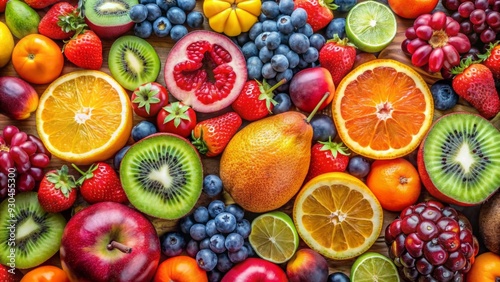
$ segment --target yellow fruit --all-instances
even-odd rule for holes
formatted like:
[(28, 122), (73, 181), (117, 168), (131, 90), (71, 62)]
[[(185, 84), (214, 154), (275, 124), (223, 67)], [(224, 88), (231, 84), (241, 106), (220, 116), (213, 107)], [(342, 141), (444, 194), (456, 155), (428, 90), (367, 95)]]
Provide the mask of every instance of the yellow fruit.
[(40, 98), (39, 106), (36, 113), (36, 123), (38, 134), (49, 151), (55, 156), (65, 161), (77, 164), (90, 164), (97, 161), (103, 161), (111, 157), (127, 143), (132, 127), (132, 109), (127, 93), (112, 77), (101, 71), (86, 70), (72, 72), (61, 76), (50, 84)]
[(381, 231), (383, 223), (383, 210), (377, 199), (365, 184), (357, 178), (349, 174), (341, 172), (332, 172), (317, 176), (305, 184), (296, 197), (293, 210), (293, 218), (299, 234), (303, 241), (311, 248), (329, 258), (339, 260), (353, 258), (367, 251), (375, 242)]
[(210, 27), (215, 31), (220, 33), (224, 33), (229, 36), (236, 36), (243, 32), (247, 32), (251, 28), (254, 23), (256, 23), (260, 14), (261, 0), (205, 0), (203, 4), (203, 13), (208, 19)]
[(291, 111), (271, 116), (251, 123), (238, 132), (231, 140), (225, 149), (220, 160), (220, 175), (226, 190), (237, 203), (247, 210), (254, 212), (265, 212), (279, 208), (291, 199), (300, 188), (308, 171), (310, 160), (310, 151), (313, 131), (311, 126), (306, 121), (306, 117), (298, 112)]
[(2, 48), (0, 48), (0, 68), (5, 66), (9, 61), (11, 57), (12, 52), (14, 48), (14, 40), (12, 35), (7, 25), (2, 22), (0, 22), (0, 41), (2, 45)]

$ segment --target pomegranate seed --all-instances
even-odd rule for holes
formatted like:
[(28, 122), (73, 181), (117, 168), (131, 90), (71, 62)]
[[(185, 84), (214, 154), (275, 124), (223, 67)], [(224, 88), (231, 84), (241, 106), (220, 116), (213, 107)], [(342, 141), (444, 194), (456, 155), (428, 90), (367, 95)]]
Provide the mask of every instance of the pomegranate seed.
[(442, 246), (438, 244), (436, 244), (432, 241), (428, 241), (424, 246), (423, 249), (423, 253), (425, 257), (431, 264), (436, 265), (441, 265), (445, 263), (448, 258), (448, 252), (446, 252)]
[(422, 219), (431, 220), (429, 221), (437, 222), (442, 216), (441, 211), (440, 213), (440, 208), (437, 208), (433, 206), (429, 205), (428, 207), (424, 209), (420, 215)]
[(406, 238), (404, 244), (406, 247), (408, 253), (414, 257), (419, 257), (423, 254), (423, 250), (424, 242), (418, 237), (416, 233), (410, 233)]
[(405, 252), (401, 255), (400, 260), (401, 263), (404, 267), (409, 268), (413, 268), (415, 264), (416, 261), (414, 257), (409, 254), (408, 252)]
[(450, 270), (454, 272), (459, 270), (465, 267), (467, 261), (465, 257), (461, 252), (457, 251), (450, 253), (448, 259), (445, 264), (446, 267)]
[(417, 260), (415, 264), (417, 271), (423, 275), (428, 275), (433, 272), (434, 267), (429, 261), (422, 257)]
[(404, 268), (403, 271), (404, 276), (410, 281), (416, 281), (419, 275), (418, 271), (414, 268)]
[(446, 232), (442, 232), (438, 237), (438, 242), (444, 247), (446, 251), (451, 252), (458, 250), (460, 247), (460, 239), (458, 234), (454, 232), (448, 231)]
[(405, 248), (405, 238), (404, 234), (401, 234), (397, 236), (393, 242), (392, 242), (390, 251), (391, 251), (393, 256), (395, 257), (399, 257), (401, 255)]
[(437, 237), (439, 232), (437, 227), (433, 222), (428, 220), (424, 220), (418, 225), (417, 229), (417, 233), (418, 237), (424, 241), (429, 241), (436, 237)]

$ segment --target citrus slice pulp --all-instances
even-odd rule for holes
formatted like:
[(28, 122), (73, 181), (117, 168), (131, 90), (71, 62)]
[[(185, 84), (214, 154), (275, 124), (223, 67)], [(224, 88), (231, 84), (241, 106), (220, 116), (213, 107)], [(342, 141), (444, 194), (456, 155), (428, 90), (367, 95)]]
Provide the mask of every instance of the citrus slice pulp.
[(332, 172), (317, 176), (305, 184), (296, 197), (293, 210), (293, 218), (298, 232), (303, 241), (311, 248), (331, 259), (339, 260), (352, 258), (365, 252), (374, 244), (380, 233), (383, 223), (383, 210), (377, 199), (365, 184), (354, 176), (341, 172)]
[(110, 158), (125, 145), (130, 135), (132, 124), (132, 108), (126, 91), (109, 75), (100, 71), (85, 70), (71, 72), (60, 77), (51, 83), (41, 96), (36, 115), (36, 123), (38, 134), (46, 147), (53, 155), (63, 160), (77, 164), (90, 164), (97, 161), (102, 161)]
[(362, 282), (398, 282), (400, 281), (397, 269), (392, 261), (388, 258), (378, 253), (371, 252), (367, 252), (356, 259), (351, 270), (351, 281)]
[(249, 242), (256, 253), (262, 258), (278, 264), (288, 261), (295, 253), (299, 244), (299, 237), (293, 222), (289, 216), (283, 212), (279, 211), (268, 212), (255, 218), (252, 222), (251, 232), (249, 236)]
[(372, 53), (379, 52), (389, 45), (393, 40), (397, 31), (397, 22), (394, 14), (388, 6), (378, 2), (369, 0), (371, 1), (360, 2), (351, 9), (346, 18), (346, 34), (349, 40), (353, 43), (362, 51)]
[(391, 59), (377, 59), (361, 65), (346, 75), (337, 88), (332, 104), (332, 114), (340, 136), (344, 143), (355, 153), (374, 159), (392, 159), (404, 156), (416, 149), (432, 124), (434, 109), (432, 95), (427, 85), (421, 76), (410, 67)]

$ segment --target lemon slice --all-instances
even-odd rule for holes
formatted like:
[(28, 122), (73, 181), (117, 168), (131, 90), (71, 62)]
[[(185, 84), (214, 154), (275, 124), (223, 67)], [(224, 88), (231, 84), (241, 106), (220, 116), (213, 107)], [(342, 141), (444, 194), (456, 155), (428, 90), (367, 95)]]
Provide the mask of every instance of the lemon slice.
[(356, 259), (351, 270), (351, 281), (362, 282), (399, 282), (400, 280), (397, 269), (393, 262), (388, 258), (378, 253), (371, 252), (367, 252)]

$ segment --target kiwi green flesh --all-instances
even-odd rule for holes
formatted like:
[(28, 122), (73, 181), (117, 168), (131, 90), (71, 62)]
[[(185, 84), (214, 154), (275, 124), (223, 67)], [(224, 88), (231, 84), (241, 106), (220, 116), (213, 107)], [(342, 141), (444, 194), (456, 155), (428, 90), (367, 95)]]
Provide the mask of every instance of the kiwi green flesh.
[[(36, 192), (24, 192), (15, 196), (14, 200), (10, 202), (11, 206), (9, 206), (9, 198), (5, 199), (0, 205), (0, 243), (0, 264), (8, 265), (10, 262), (11, 247), (15, 250), (15, 267), (22, 269), (32, 268), (41, 264), (56, 254), (59, 249), (63, 232), (66, 222), (62, 214), (46, 213), (39, 204)], [(15, 225), (15, 232), (11, 234), (11, 228)], [(8, 209), (13, 207), (13, 211)], [(11, 213), (14, 217), (10, 217)]]
[(139, 4), (137, 0), (84, 0), (84, 11), (85, 15), (92, 23), (96, 25), (107, 26), (115, 26), (130, 23), (129, 11), (132, 6)]
[(425, 167), (434, 186), (443, 194), (462, 203), (475, 204), (483, 202), (500, 187), (500, 132), (493, 125), (483, 118), (473, 114), (458, 113), (445, 116), (438, 120), (430, 130), (424, 142), (423, 155)]
[(188, 213), (194, 206), (201, 195), (203, 174), (201, 160), (195, 148), (184, 139), (172, 135), (160, 134), (144, 139), (130, 147), (122, 160), (120, 168), (120, 176), (124, 190), (131, 204), (144, 213), (161, 219), (177, 219)]
[(142, 38), (130, 35), (119, 37), (112, 45), (109, 53), (108, 64), (111, 72), (114, 78), (125, 88), (132, 91), (142, 84), (155, 81), (159, 73), (161, 65), (159, 56), (152, 45)]

